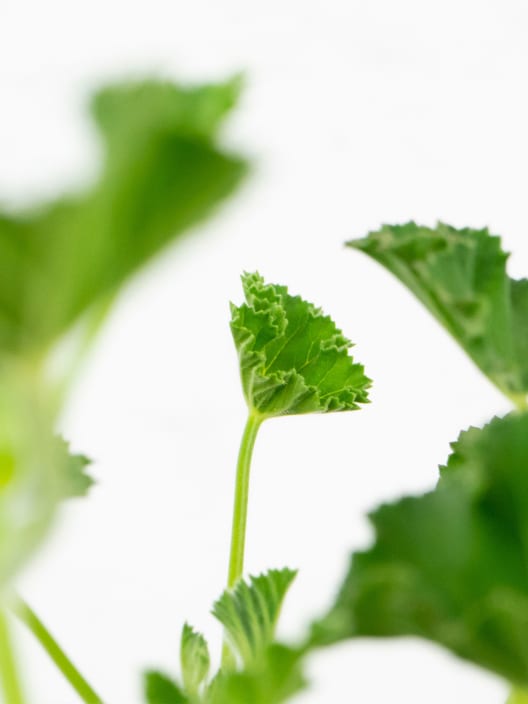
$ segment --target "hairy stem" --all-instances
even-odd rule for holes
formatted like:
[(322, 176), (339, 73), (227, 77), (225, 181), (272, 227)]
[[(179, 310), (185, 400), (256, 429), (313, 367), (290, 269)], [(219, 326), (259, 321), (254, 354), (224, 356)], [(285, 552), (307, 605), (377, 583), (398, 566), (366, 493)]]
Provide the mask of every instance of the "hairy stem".
[(0, 611), (0, 679), (5, 697), (5, 701), (9, 704), (24, 704), (25, 700), (22, 689), (18, 673), (15, 654), (13, 650), (9, 626), (4, 612)]
[[(19, 597), (12, 604), (13, 611), (32, 633), (39, 642), (48, 655), (85, 704), (103, 704), (103, 701), (79, 671), (42, 622), (32, 609)], [(10, 699), (6, 700), (11, 703)]]

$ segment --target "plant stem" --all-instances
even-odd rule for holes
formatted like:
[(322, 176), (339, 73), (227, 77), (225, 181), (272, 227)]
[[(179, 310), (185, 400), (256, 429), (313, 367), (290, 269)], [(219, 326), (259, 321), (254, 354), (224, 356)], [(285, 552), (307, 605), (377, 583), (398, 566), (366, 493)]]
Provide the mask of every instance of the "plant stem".
[[(19, 596), (12, 605), (12, 610), (34, 635), (48, 655), (85, 704), (103, 704), (102, 700), (72, 662), (33, 610)], [(12, 700), (8, 699), (9, 704)]]
[(248, 417), (242, 438), (238, 457), (231, 540), (231, 546), (228, 576), (228, 588), (232, 588), (242, 575), (243, 571), (249, 488), (251, 458), (258, 430), (263, 418), (251, 412)]
[[(227, 585), (230, 590), (243, 575), (246, 528), (249, 491), (250, 470), (252, 454), (257, 434), (263, 417), (250, 412), (243, 433), (238, 456), (232, 526), (231, 543)], [(231, 669), (233, 662), (232, 654), (224, 638), (222, 654), (222, 668)]]
[(514, 688), (510, 694), (506, 704), (528, 704), (528, 691)]
[(7, 704), (24, 704), (24, 698), (17, 669), (16, 660), (11, 640), (9, 626), (4, 612), (0, 611), (0, 679)]

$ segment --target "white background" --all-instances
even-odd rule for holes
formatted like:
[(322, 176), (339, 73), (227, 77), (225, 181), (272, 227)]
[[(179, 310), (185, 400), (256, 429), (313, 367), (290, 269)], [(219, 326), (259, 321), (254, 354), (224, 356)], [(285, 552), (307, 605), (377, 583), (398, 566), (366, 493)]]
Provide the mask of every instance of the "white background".
[[(245, 70), (248, 84), (239, 109), (228, 124), (225, 140), (253, 157), (254, 173), (241, 192), (210, 222), (135, 279), (120, 301), (75, 391), (63, 423), (76, 448), (92, 455), (99, 484), (89, 499), (66, 507), (47, 545), (23, 576), (21, 588), (111, 704), (140, 703), (140, 671), (151, 664), (177, 673), (179, 632), (185, 618), (207, 633), (217, 657), (221, 633), (207, 611), (224, 586), (235, 461), (245, 413), (228, 325), (228, 300), (241, 300), (239, 272), (253, 269), (324, 307), (356, 343), (355, 353), (375, 382), (371, 406), (357, 413), (283, 419), (265, 424), (257, 442), (251, 494), (247, 565), (249, 572), (287, 565), (301, 569), (284, 611), (281, 633), (286, 639), (301, 634), (307, 621), (328, 604), (344, 570), (349, 550), (367, 545), (371, 534), (364, 513), (381, 501), (434, 486), (436, 470), (459, 430), (509, 408), (446, 334), (393, 278), (359, 253), (343, 249), (342, 242), (387, 222), (444, 220), (458, 226), (490, 226), (515, 253), (510, 262), (514, 275), (528, 272), (527, 216), (528, 112), (528, 7), (524, 0), (266, 0), (194, 0), (190, 2), (95, 0), (88, 2), (0, 0), (0, 194), (9, 205), (48, 196), (95, 168), (92, 132), (83, 117), (83, 104), (90, 88), (107, 78), (151, 74), (198, 81)], [(404, 702), (408, 704), (496, 704), (504, 700), (505, 684), (431, 645), (413, 640), (350, 643), (313, 657), (309, 667), (314, 689), (297, 700), (306, 704)], [(68, 704), (76, 699), (33, 641), (20, 630), (20, 649), (35, 703)]]

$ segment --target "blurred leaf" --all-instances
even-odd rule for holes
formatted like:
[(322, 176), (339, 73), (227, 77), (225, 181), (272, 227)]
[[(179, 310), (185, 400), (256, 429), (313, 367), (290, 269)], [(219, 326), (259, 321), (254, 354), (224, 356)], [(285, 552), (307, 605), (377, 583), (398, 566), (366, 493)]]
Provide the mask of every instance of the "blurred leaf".
[(102, 90), (94, 99), (93, 111), (104, 145), (103, 165), (98, 182), (84, 193), (65, 197), (26, 212), (0, 215), (0, 349), (38, 358), (91, 307), (112, 297), (130, 276), (174, 238), (206, 217), (219, 202), (233, 191), (246, 171), (245, 162), (218, 149), (216, 134), (221, 120), (236, 101), (239, 82), (231, 81), (222, 85), (185, 89), (167, 83), (151, 82), (119, 85)]
[(86, 468), (91, 465), (91, 460), (83, 454), (72, 454), (69, 450), (69, 445), (63, 438), (57, 438), (58, 451), (63, 457), (62, 463), (65, 468), (64, 498), (73, 498), (82, 497), (86, 495), (95, 482), (91, 476), (86, 472)]
[(513, 414), (501, 419), (495, 419), (482, 430), (474, 428), (462, 434), (456, 443), (436, 490), (416, 498), (406, 498), (394, 504), (382, 506), (370, 516), (376, 532), (376, 542), (370, 550), (354, 555), (347, 578), (334, 606), (327, 616), (314, 627), (314, 643), (321, 644), (357, 636), (421, 636), (443, 645), (462, 657), (501, 675), (511, 682), (526, 686), (528, 682), (528, 512), (528, 415)]
[(149, 671), (144, 675), (145, 696), (147, 704), (187, 704), (188, 700), (183, 694), (177, 684), (171, 679), (162, 673), (155, 671)]
[(279, 644), (273, 644), (265, 649), (259, 660), (250, 667), (238, 672), (221, 672), (212, 682), (207, 696), (205, 700), (207, 704), (280, 704), (289, 699), (304, 688), (306, 684), (301, 669), (302, 652), (287, 647)]
[(53, 432), (52, 416), (46, 396), (41, 387), (36, 383), (30, 370), (16, 363), (7, 363), (5, 359), (0, 364), (0, 590), (26, 560), (44, 536), (51, 522), (55, 510), (66, 493), (71, 480), (68, 458)]
[(289, 295), (286, 287), (265, 283), (260, 274), (244, 274), (242, 280), (246, 302), (240, 306), (231, 306), (232, 315), (231, 328), (239, 356), (243, 389), (249, 408), (264, 416), (350, 410), (358, 409), (360, 403), (368, 402), (367, 388), (371, 385), (361, 365), (354, 362), (348, 351), (352, 344), (341, 332), (330, 318), (302, 298)]
[(489, 230), (456, 229), (440, 222), (434, 230), (410, 222), (399, 226), (386, 225), (362, 239), (350, 241), (347, 245), (361, 250), (383, 265), (403, 282), (455, 338), (482, 371), (507, 395), (515, 400), (528, 394), (528, 280), (516, 281), (506, 275), (507, 254), (502, 250), (500, 238), (490, 235)]
[(184, 686), (186, 691), (191, 695), (196, 695), (200, 687), (207, 677), (209, 672), (210, 662), (210, 658), (207, 643), (202, 634), (195, 632), (191, 626), (185, 624), (183, 628), (181, 640), (181, 664)]

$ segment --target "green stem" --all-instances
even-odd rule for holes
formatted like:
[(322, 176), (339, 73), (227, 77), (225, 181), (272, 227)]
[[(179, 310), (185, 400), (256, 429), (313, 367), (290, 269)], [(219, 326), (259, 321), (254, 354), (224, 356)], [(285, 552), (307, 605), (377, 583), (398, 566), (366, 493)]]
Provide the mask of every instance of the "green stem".
[[(72, 662), (35, 613), (21, 598), (17, 598), (12, 605), (12, 610), (34, 635), (48, 655), (85, 704), (103, 704), (102, 700)], [(18, 704), (18, 700), (13, 700), (13, 704)]]
[(507, 704), (528, 704), (528, 691), (514, 688), (511, 693), (506, 703)]
[(227, 588), (232, 588), (242, 575), (243, 571), (249, 488), (251, 458), (258, 430), (263, 418), (250, 412), (242, 437), (237, 464), (236, 483), (232, 526), (231, 543)]
[(9, 627), (5, 614), (0, 610), (0, 679), (7, 704), (24, 704), (24, 699), (17, 668), (15, 655), (13, 649)]
[[(257, 434), (262, 421), (263, 417), (250, 412), (243, 433), (240, 446), (237, 464), (236, 480), (232, 527), (230, 555), (227, 584), (229, 589), (233, 588), (243, 573), (249, 490), (251, 460)], [(222, 655), (222, 667), (230, 670), (233, 664), (231, 651), (224, 639)]]

